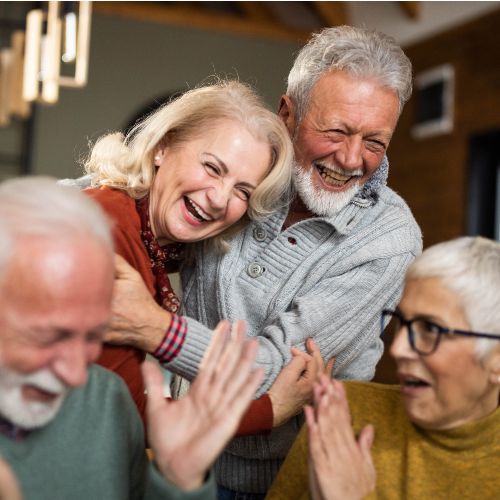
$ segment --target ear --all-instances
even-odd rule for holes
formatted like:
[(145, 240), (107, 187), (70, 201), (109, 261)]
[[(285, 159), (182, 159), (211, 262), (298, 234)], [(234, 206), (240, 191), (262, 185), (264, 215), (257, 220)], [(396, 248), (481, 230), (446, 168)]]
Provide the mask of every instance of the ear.
[(486, 362), (488, 366), (490, 373), (490, 382), (495, 385), (500, 385), (500, 345), (498, 345), (490, 355)]
[(282, 95), (279, 103), (278, 110), (278, 115), (282, 122), (283, 122), (289, 133), (290, 137), (292, 137), (295, 130), (295, 116), (293, 104), (290, 99), (287, 95)]
[(162, 140), (158, 143), (154, 150), (154, 165), (158, 167), (163, 163), (163, 160), (166, 153), (167, 147), (167, 139), (165, 135)]

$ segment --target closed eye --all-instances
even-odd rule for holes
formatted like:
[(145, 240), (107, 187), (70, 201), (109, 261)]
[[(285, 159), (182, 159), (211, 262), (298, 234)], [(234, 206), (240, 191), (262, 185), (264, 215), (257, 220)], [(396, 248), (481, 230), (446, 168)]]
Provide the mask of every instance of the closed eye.
[(216, 166), (211, 163), (208, 163), (208, 162), (204, 164), (205, 167), (216, 174), (216, 175), (220, 175), (220, 169)]

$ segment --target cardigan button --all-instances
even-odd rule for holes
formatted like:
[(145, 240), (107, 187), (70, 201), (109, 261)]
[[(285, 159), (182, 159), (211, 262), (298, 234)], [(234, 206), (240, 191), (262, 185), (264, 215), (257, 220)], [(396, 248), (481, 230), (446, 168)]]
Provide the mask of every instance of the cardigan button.
[(253, 262), (248, 265), (247, 270), (248, 275), (253, 278), (257, 278), (258, 277), (263, 273), (264, 269), (262, 265), (257, 262)]
[(266, 238), (267, 237), (267, 233), (265, 229), (262, 227), (256, 227), (253, 232), (253, 235), (256, 241), (257, 240), (259, 242), (263, 242)]

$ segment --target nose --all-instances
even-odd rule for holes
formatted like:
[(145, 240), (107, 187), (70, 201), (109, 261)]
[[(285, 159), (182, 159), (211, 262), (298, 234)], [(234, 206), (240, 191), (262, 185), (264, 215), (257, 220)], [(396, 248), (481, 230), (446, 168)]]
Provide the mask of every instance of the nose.
[(362, 155), (363, 147), (363, 143), (362, 138), (356, 135), (353, 135), (346, 138), (346, 140), (342, 142), (342, 146), (337, 152), (335, 156), (338, 163), (346, 170), (356, 170), (361, 168), (363, 164), (363, 159)]
[(405, 358), (410, 359), (414, 359), (418, 357), (418, 353), (415, 352), (412, 348), (410, 342), (409, 334), (407, 326), (401, 326), (397, 332), (395, 332), (394, 338), (390, 348), (390, 353), (392, 357), (396, 360)]
[(207, 197), (211, 208), (218, 212), (225, 211), (227, 205), (230, 198), (232, 187), (222, 181), (211, 188), (207, 192)]
[(89, 347), (83, 339), (75, 339), (61, 343), (57, 352), (54, 357), (52, 364), (52, 370), (57, 377), (69, 386), (75, 388), (84, 385), (87, 380), (87, 375), (88, 365), (90, 361), (90, 357)]

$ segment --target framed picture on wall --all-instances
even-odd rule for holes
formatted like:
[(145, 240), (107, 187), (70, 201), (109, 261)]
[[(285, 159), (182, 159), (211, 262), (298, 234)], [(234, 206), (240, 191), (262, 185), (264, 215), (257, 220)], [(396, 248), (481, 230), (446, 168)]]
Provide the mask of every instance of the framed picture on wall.
[(423, 139), (439, 135), (453, 132), (454, 110), (454, 88), (455, 72), (453, 66), (449, 64), (444, 64), (421, 73), (416, 76), (415, 81), (415, 103), (414, 124), (411, 131), (412, 135), (415, 139)]

